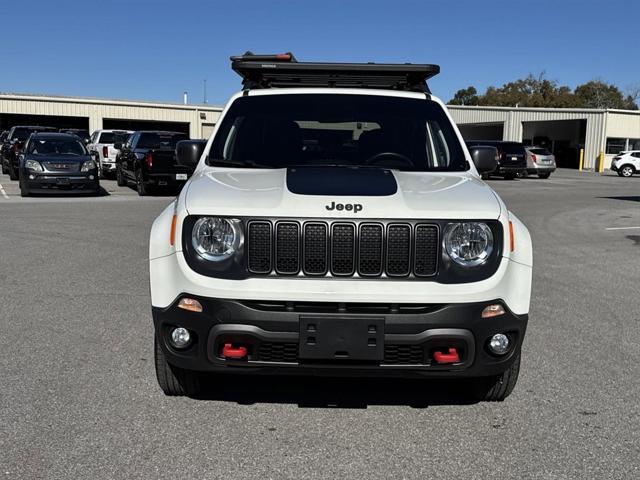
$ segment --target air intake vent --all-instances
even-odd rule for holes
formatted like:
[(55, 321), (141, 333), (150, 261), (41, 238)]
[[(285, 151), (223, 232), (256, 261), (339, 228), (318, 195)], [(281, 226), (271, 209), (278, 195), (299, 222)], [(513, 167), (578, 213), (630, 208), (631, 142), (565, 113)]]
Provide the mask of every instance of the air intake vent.
[(410, 270), (411, 231), (411, 227), (408, 225), (393, 224), (388, 227), (387, 250), (387, 274), (390, 276), (405, 276), (409, 274)]
[(323, 275), (327, 273), (328, 247), (328, 228), (326, 224), (322, 223), (306, 223), (304, 226), (304, 251), (303, 270), (305, 274), (312, 275)]
[(415, 232), (415, 254), (414, 252), (415, 262), (414, 271), (416, 276), (430, 276), (435, 275), (437, 270), (438, 250), (438, 230), (436, 226), (430, 225), (417, 225)]
[(248, 227), (248, 236), (249, 240), (248, 249), (248, 268), (250, 272), (260, 274), (268, 274), (272, 269), (272, 262), (271, 258), (272, 246), (272, 235), (270, 222), (264, 221), (251, 221)]
[(331, 270), (334, 275), (347, 276), (354, 274), (355, 256), (355, 225), (346, 223), (335, 223), (332, 227), (331, 250)]
[(296, 274), (299, 270), (299, 250), (300, 228), (298, 223), (292, 222), (280, 222), (276, 224), (276, 243), (275, 266), (277, 273), (288, 275)]
[(362, 224), (360, 227), (359, 250), (359, 263), (358, 270), (360, 275), (367, 276), (377, 276), (382, 274), (383, 264), (383, 226), (379, 224)]

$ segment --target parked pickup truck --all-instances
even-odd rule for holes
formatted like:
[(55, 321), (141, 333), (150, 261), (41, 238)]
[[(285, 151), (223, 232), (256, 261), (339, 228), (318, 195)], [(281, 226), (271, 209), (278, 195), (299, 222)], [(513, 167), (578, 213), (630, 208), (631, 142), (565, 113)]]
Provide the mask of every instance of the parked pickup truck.
[(117, 143), (113, 146), (120, 151), (116, 158), (116, 178), (118, 186), (127, 186), (130, 182), (135, 183), (139, 196), (148, 195), (155, 188), (162, 188), (181, 187), (189, 178), (193, 172), (193, 167), (179, 165), (176, 161), (175, 152), (176, 142), (189, 139), (188, 135), (177, 132), (155, 131), (136, 131), (128, 138), (125, 144)]

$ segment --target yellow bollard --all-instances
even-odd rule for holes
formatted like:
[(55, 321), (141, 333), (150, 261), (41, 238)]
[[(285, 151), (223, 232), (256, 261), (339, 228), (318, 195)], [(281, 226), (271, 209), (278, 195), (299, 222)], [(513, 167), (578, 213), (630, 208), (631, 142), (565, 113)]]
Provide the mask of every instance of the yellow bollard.
[(599, 173), (603, 173), (604, 169), (604, 153), (601, 149), (599, 157)]
[(579, 171), (581, 171), (583, 170), (584, 154), (584, 149), (580, 149), (579, 164)]

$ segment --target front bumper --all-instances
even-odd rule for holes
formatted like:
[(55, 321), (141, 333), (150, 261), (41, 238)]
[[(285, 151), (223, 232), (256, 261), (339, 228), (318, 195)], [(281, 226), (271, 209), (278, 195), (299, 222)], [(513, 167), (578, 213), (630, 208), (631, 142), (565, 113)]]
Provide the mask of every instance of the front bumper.
[(62, 192), (66, 193), (72, 191), (80, 193), (90, 191), (94, 192), (99, 190), (99, 183), (97, 171), (87, 172), (60, 173), (48, 172), (35, 172), (23, 169), (22, 173), (24, 185), (30, 193), (49, 193)]
[[(200, 371), (275, 374), (283, 373), (420, 377), (473, 377), (493, 375), (504, 371), (510, 366), (521, 346), (526, 330), (528, 315), (515, 315), (500, 300), (465, 304), (348, 304), (324, 302), (282, 302), (227, 300), (194, 296), (203, 306), (203, 313), (185, 311), (176, 306), (182, 295), (166, 308), (153, 307), (152, 311), (156, 336), (170, 363), (181, 368)], [(331, 320), (333, 328), (346, 329), (337, 336), (351, 345), (358, 341), (349, 325), (370, 321), (381, 329), (377, 332), (377, 358), (355, 359), (341, 351), (339, 355), (328, 354), (319, 359), (308, 355), (309, 325)], [(487, 347), (488, 339), (496, 333), (507, 333), (512, 346), (506, 355), (499, 357), (491, 354)], [(174, 349), (169, 342), (171, 329), (178, 326), (187, 328), (195, 339), (185, 350)], [(223, 358), (222, 347), (228, 343), (248, 349), (246, 357), (239, 359)], [(459, 361), (449, 364), (435, 362), (435, 351), (447, 352), (452, 346), (459, 353)], [(503, 304), (505, 315), (486, 319), (481, 318), (482, 309), (493, 303)], [(366, 333), (361, 340), (367, 342)]]

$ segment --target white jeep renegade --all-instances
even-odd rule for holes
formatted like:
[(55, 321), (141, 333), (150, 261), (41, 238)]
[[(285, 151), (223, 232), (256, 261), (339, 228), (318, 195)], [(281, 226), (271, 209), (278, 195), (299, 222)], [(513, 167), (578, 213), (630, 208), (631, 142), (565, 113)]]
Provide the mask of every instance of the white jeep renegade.
[(181, 141), (177, 148), (178, 163), (198, 166), (176, 200), (154, 222), (150, 237), (150, 276), (157, 379), (167, 395), (196, 395), (206, 384), (206, 373), (333, 374), (466, 379), (470, 393), (484, 400), (502, 400), (510, 394), (518, 377), (521, 348), (528, 320), (532, 272), (532, 248), (529, 232), (479, 175), (496, 168), (496, 150), (490, 146), (467, 149), (444, 104), (429, 93), (426, 80), (440, 71), (436, 65), (298, 63), (292, 55), (252, 55), (232, 57), (232, 66), (243, 78), (243, 91), (230, 99), (209, 141)]

